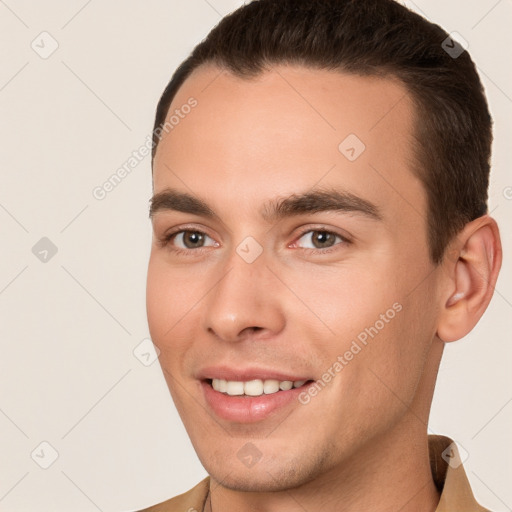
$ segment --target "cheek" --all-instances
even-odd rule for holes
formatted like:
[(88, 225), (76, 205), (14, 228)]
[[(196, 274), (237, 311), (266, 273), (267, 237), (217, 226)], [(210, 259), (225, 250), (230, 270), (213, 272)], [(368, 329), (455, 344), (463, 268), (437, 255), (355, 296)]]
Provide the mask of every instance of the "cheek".
[(169, 311), (172, 304), (169, 303), (169, 293), (170, 285), (168, 276), (163, 272), (156, 258), (152, 255), (149, 262), (146, 287), (146, 305), (148, 324), (152, 340), (159, 348), (168, 323), (166, 311)]
[(188, 278), (185, 283), (184, 273), (170, 266), (162, 257), (152, 255), (148, 266), (146, 296), (146, 304), (148, 325), (151, 339), (160, 352), (159, 357), (159, 362), (173, 400), (181, 416), (189, 395), (180, 393), (184, 385), (184, 377), (182, 372), (183, 362), (190, 341), (188, 335), (193, 331), (188, 323), (193, 316), (192, 306), (197, 302), (196, 293), (192, 290), (189, 282), (195, 283)]
[(415, 398), (417, 388), (422, 378), (426, 361), (435, 331), (435, 323), (432, 312), (435, 307), (430, 283), (427, 278), (412, 294), (408, 281), (401, 279), (396, 295), (400, 310), (393, 315), (389, 314), (389, 310), (382, 310), (389, 323), (377, 323), (373, 319), (373, 326), (377, 328), (378, 332), (367, 338), (367, 344), (362, 351), (354, 368), (354, 372), (358, 371), (355, 366), (364, 374), (358, 377), (366, 383), (367, 402), (379, 407), (388, 407), (399, 412), (403, 410), (405, 405), (409, 406)]
[(195, 290), (194, 285), (196, 281), (187, 278), (185, 283), (183, 272), (170, 267), (161, 257), (152, 255), (148, 266), (146, 296), (146, 304), (148, 324), (152, 340), (164, 354), (172, 340), (173, 348), (180, 344), (178, 334), (198, 299), (199, 290)]
[[(316, 320), (312, 326), (326, 333), (321, 350), (337, 354), (348, 348), (352, 339), (369, 337), (367, 331), (377, 325), (378, 331), (388, 330), (388, 323), (392, 323), (397, 313), (393, 306), (401, 298), (392, 276), (394, 271), (390, 268), (384, 268), (367, 263), (352, 264), (337, 268), (318, 268), (312, 271), (297, 273), (293, 291), (309, 308), (309, 318)], [(303, 315), (296, 320), (303, 323), (307, 320)], [(381, 315), (385, 315), (386, 324), (381, 319)], [(294, 317), (297, 313), (289, 312)]]
[(301, 308), (301, 315), (290, 306), (290, 318), (295, 318), (303, 332), (302, 338), (316, 341), (307, 346), (308, 352), (321, 362), (320, 369), (335, 371), (332, 366), (341, 359), (342, 369), (337, 365), (339, 377), (332, 379), (337, 392), (346, 395), (367, 394), (367, 403), (373, 403), (384, 398), (388, 401), (392, 399), (392, 394), (386, 386), (394, 390), (402, 388), (410, 398), (422, 364), (425, 351), (428, 346), (428, 337), (422, 334), (422, 320), (415, 298), (407, 297), (403, 290), (407, 287), (398, 267), (381, 261), (373, 264), (356, 265), (334, 271), (325, 269), (314, 272), (304, 273), (295, 282), (295, 291), (298, 297), (304, 298), (310, 310), (305, 317)]

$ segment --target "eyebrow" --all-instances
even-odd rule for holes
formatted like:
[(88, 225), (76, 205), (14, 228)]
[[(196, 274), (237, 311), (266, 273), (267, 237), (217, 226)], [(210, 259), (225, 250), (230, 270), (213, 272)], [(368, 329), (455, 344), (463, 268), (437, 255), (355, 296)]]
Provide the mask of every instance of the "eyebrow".
[[(337, 212), (358, 213), (374, 220), (382, 220), (381, 212), (376, 205), (365, 199), (346, 191), (331, 188), (313, 190), (298, 194), (293, 194), (284, 198), (273, 199), (264, 204), (259, 212), (266, 222), (275, 222), (284, 218), (303, 214), (323, 212)], [(211, 219), (220, 219), (211, 207), (204, 201), (190, 194), (173, 189), (168, 188), (154, 195), (150, 200), (149, 216), (152, 220), (156, 213), (163, 211), (176, 211), (205, 217)]]

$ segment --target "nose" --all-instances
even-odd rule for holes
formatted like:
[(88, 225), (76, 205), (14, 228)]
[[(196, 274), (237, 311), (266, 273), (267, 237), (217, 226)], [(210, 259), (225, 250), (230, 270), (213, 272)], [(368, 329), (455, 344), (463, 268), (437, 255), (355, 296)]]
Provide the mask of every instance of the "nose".
[(223, 273), (217, 280), (204, 302), (204, 328), (219, 339), (226, 342), (238, 342), (249, 337), (267, 338), (276, 335), (283, 329), (285, 324), (284, 307), (284, 289), (268, 266), (265, 258), (262, 254), (256, 261), (248, 263), (234, 251), (232, 256), (227, 264)]

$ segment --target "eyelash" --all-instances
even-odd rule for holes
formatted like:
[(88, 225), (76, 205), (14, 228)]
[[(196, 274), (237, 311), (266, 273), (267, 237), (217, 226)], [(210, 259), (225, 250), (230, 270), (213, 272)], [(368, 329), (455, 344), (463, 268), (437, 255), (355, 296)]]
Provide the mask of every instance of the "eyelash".
[[(318, 249), (304, 248), (304, 250), (313, 255), (320, 254), (327, 254), (337, 250), (339, 250), (339, 245), (348, 245), (353, 244), (351, 240), (337, 232), (321, 228), (313, 228), (304, 229), (296, 238), (299, 239), (309, 232), (317, 232), (330, 234), (334, 235), (342, 240), (342, 242), (338, 243), (331, 247), (324, 249)], [(166, 235), (158, 241), (161, 248), (165, 248), (173, 238), (181, 233), (198, 233), (206, 236), (210, 236), (206, 233), (197, 229), (192, 229), (182, 228)], [(203, 247), (192, 249), (185, 249), (172, 247), (168, 249), (177, 254), (192, 257), (202, 252), (201, 249), (206, 249)]]

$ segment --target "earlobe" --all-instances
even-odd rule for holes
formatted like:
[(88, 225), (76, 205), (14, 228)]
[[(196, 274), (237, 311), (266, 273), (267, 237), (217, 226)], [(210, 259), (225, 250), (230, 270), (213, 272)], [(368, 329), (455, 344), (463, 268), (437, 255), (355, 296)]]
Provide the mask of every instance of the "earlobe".
[(499, 231), (495, 220), (486, 215), (467, 224), (454, 243), (459, 247), (456, 251), (457, 257), (455, 263), (452, 258), (443, 262), (446, 272), (446, 292), (448, 296), (443, 302), (438, 322), (437, 337), (446, 342), (458, 340), (468, 334), (480, 319), (487, 307), (493, 295), (494, 288), (501, 265), (502, 253)]

